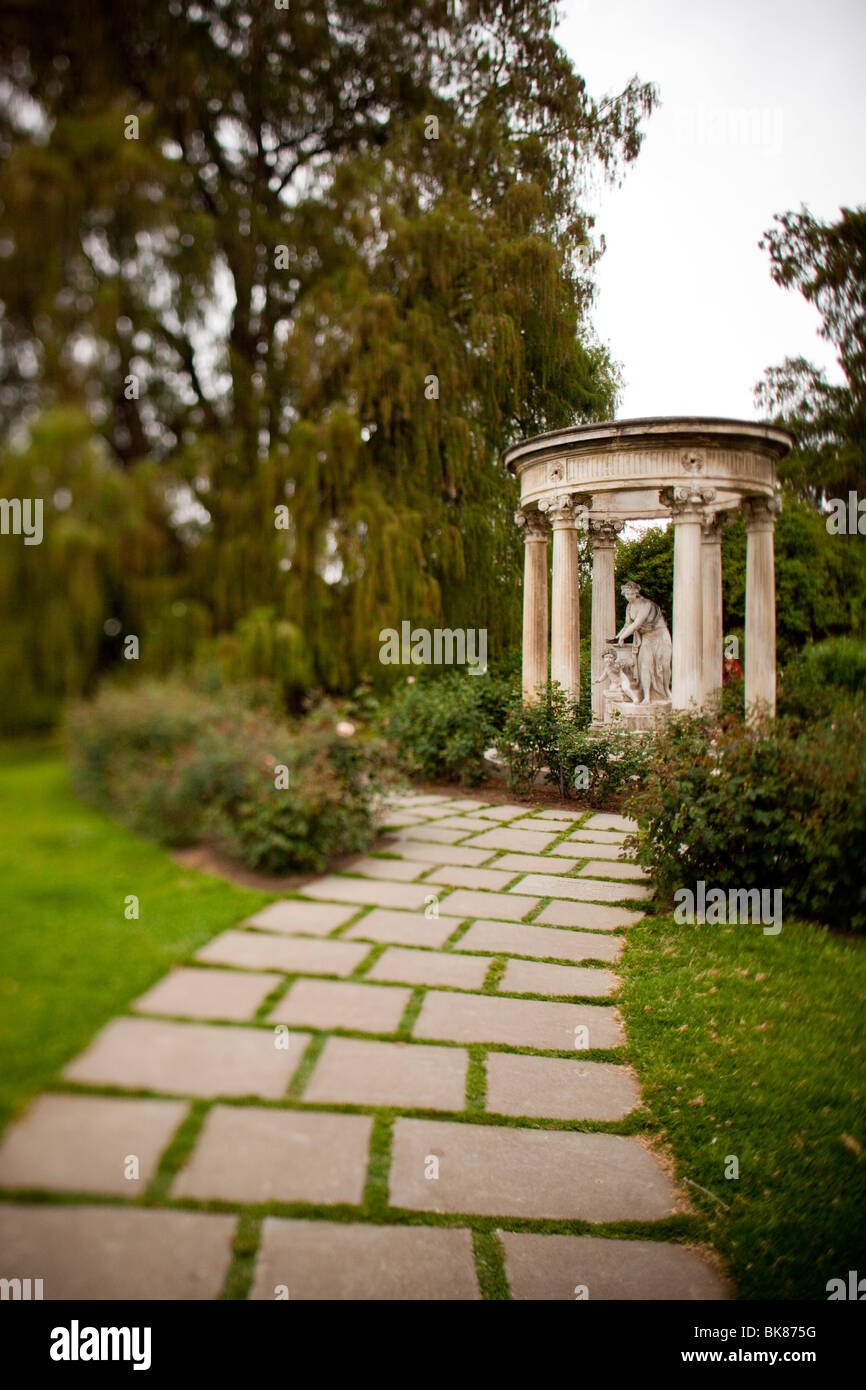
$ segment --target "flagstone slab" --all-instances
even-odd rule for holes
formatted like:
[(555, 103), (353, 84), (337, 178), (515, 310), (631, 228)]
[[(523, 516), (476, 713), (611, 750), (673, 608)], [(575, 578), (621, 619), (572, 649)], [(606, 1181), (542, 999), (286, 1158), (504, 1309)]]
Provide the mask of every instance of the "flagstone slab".
[(462, 1049), (332, 1037), (327, 1042), (302, 1096), (306, 1102), (463, 1111), (469, 1055)]
[(425, 822), (414, 827), (406, 827), (401, 832), (399, 838), (406, 841), (420, 840), (426, 842), (433, 842), (445, 844), (454, 844), (462, 839), (465, 832), (459, 829), (443, 827), (429, 821)]
[(636, 832), (638, 828), (638, 821), (616, 814), (593, 814), (585, 824), (587, 828), (632, 832)]
[(489, 866), (497, 870), (509, 870), (511, 874), (536, 872), (541, 873), (566, 873), (575, 867), (579, 860), (573, 856), (570, 860), (553, 861), (547, 856), (512, 852), (504, 854)]
[(191, 1158), (173, 1182), (172, 1196), (239, 1203), (292, 1202), (360, 1204), (364, 1193), (372, 1120), (371, 1116), (341, 1115), (288, 1110), (216, 1105), (208, 1114)]
[(471, 847), (513, 851), (539, 853), (551, 845), (556, 836), (555, 832), (519, 830), (513, 829), (509, 826), (491, 830), (474, 836), (467, 842)]
[(236, 1219), (235, 1215), (91, 1205), (14, 1205), (0, 1203), (0, 1249), (3, 1253), (3, 1275), (10, 1277), (17, 1271), (35, 1271), (42, 1280), (45, 1301), (193, 1301), (217, 1299), (230, 1264)]
[(394, 828), (403, 828), (424, 823), (426, 818), (419, 814), (407, 812), (389, 812), (381, 817), (379, 822), (381, 829)]
[(457, 927), (453, 918), (434, 917), (428, 918), (422, 913), (410, 913), (387, 909), (374, 909), (350, 928), (346, 935), (346, 939), (422, 947), (438, 948), (442, 946)]
[(625, 945), (620, 937), (605, 937), (594, 933), (565, 931), (552, 927), (479, 920), (474, 923), (455, 945), (455, 951), (476, 951), (575, 962), (591, 959), (614, 963), (619, 957)]
[(527, 806), (519, 806), (508, 804), (503, 805), (491, 805), (479, 813), (486, 818), (504, 821), (512, 820), (518, 816), (526, 815), (528, 810)]
[(445, 952), (422, 951), (389, 947), (366, 974), (365, 979), (405, 982), (415, 985), (441, 986), (471, 990), (480, 990), (484, 984), (492, 959)]
[(362, 875), (369, 878), (405, 882), (411, 881), (429, 870), (429, 864), (405, 858), (380, 858), (373, 856), (351, 861), (344, 866), (345, 873)]
[(592, 860), (579, 870), (579, 876), (585, 876), (599, 875), (625, 881), (646, 881), (650, 877), (646, 870), (634, 863), (606, 862), (599, 860)]
[(491, 868), (476, 868), (456, 866), (443, 866), (432, 870), (425, 881), (455, 887), (483, 890), (504, 891), (515, 877), (515, 873)]
[(639, 886), (623, 886), (592, 879), (578, 879), (555, 875), (529, 874), (508, 891), (516, 893), (584, 901), (615, 902), (625, 900), (643, 900), (651, 897), (650, 889)]
[(590, 1301), (712, 1301), (730, 1297), (724, 1281), (708, 1262), (686, 1247), (666, 1242), (528, 1233), (498, 1232), (505, 1254), (505, 1268), (514, 1300), (574, 1300), (579, 1288)]
[[(397, 1208), (452, 1213), (600, 1222), (660, 1220), (676, 1211), (676, 1193), (657, 1160), (636, 1139), (608, 1134), (528, 1129), (398, 1117), (395, 1124), (389, 1187), (391, 1205)], [(438, 1157), (439, 1179), (428, 1180), (429, 1156)]]
[[(622, 861), (623, 852), (620, 844), (594, 842), (586, 839), (579, 840), (575, 837), (570, 837), (551, 849), (551, 855), (567, 855), (572, 857), (576, 855), (585, 859), (592, 858), (596, 860), (613, 861)], [(555, 871), (559, 871), (560, 867), (558, 862), (555, 867)], [(551, 871), (554, 866), (548, 865), (547, 871)], [(563, 866), (562, 872), (568, 872)]]
[(303, 1034), (289, 1034), (287, 1048), (276, 1048), (270, 1029), (166, 1021), (141, 1018), (117, 1018), (100, 1031), (88, 1048), (64, 1068), (64, 1079), (85, 1083), (192, 1096), (259, 1096), (271, 1099), (282, 1099), (310, 1036)]
[(559, 834), (572, 829), (571, 821), (547, 819), (543, 821), (537, 818), (522, 818), (509, 823), (508, 829), (513, 831), (524, 830), (545, 833)]
[(581, 818), (585, 813), (582, 811), (573, 811), (553, 809), (546, 809), (538, 812), (536, 816), (540, 819), (562, 820), (573, 823)]
[(326, 1301), (469, 1301), (481, 1299), (474, 1264), (471, 1232), (467, 1230), (282, 1220), (270, 1217), (265, 1219), (250, 1300), (274, 1300), (276, 1290), (285, 1287), (291, 1302), (311, 1300)]
[(286, 973), (302, 973), (343, 976), (350, 974), (369, 953), (369, 947), (343, 940), (306, 940), (302, 938), (285, 938), (259, 932), (230, 930), (219, 935), (196, 953), (195, 959), (207, 963), (254, 969), (276, 970)]
[(508, 961), (498, 987), (502, 993), (522, 993), (557, 996), (589, 996), (606, 997), (621, 986), (620, 979), (609, 971), (596, 968), (583, 968), (512, 959)]
[(527, 896), (519, 897), (510, 893), (492, 892), (483, 892), (458, 889), (440, 901), (439, 908), (440, 913), (461, 918), (474, 917), (487, 917), (492, 914), (507, 920), (519, 921), (539, 904), (540, 898)]
[(431, 818), (435, 818), (438, 824), (442, 824), (442, 818), (462, 817), (474, 814), (477, 809), (475, 803), (467, 804), (460, 801), (453, 801), (446, 803), (442, 803), (436, 806)]
[[(22, 1118), (8, 1128), (0, 1148), (0, 1186), (11, 1189), (54, 1190), (110, 1194), (133, 1198), (143, 1192), (156, 1170), (160, 1157), (189, 1108), (179, 1101), (46, 1094), (35, 1099)], [(138, 1177), (127, 1177), (130, 1157), (137, 1159)]]
[(492, 851), (469, 848), (461, 845), (453, 846), (411, 841), (402, 842), (397, 841), (388, 847), (393, 853), (403, 854), (412, 859), (440, 865), (459, 865), (478, 866), (490, 858)]
[(130, 1006), (137, 1012), (209, 1020), (249, 1021), (275, 987), (282, 983), (282, 976), (278, 974), (217, 969), (182, 967), (173, 970)]
[(640, 1092), (636, 1081), (626, 1068), (610, 1063), (515, 1055), (491, 1051), (486, 1058), (487, 1080), (486, 1109), (493, 1114), (539, 1118), (612, 1122), (621, 1120), (640, 1103)]
[(338, 1028), (353, 1031), (377, 1033), (395, 1033), (412, 994), (412, 990), (350, 982), (306, 979), (298, 979), (269, 1015), (268, 1022), (294, 1026), (303, 1025), (321, 1030)]
[(319, 936), (325, 936), (351, 919), (358, 908), (294, 899), (283, 899), (268, 906), (245, 921), (244, 926), (288, 934), (300, 933)]
[(536, 919), (538, 923), (585, 930), (602, 931), (612, 931), (633, 925), (643, 919), (643, 915), (639, 912), (630, 909), (591, 902), (581, 902), (558, 900), (547, 905)]
[(444, 803), (450, 803), (453, 799), (452, 797), (440, 794), (431, 794), (411, 793), (400, 799), (402, 804), (407, 805), (411, 804), (415, 806), (423, 806), (427, 805), (432, 806)]
[(428, 890), (422, 885), (372, 881), (360, 878), (343, 877), (336, 875), (328, 875), (305, 885), (299, 891), (310, 897), (327, 901), (342, 901), (366, 905), (416, 910), (423, 907)]
[(624, 845), (628, 832), (622, 831), (611, 831), (582, 825), (570, 833), (569, 840), (585, 840), (611, 844), (618, 846)]
[(575, 1048), (579, 1031), (580, 1048), (615, 1048), (623, 1045), (625, 1040), (622, 1025), (615, 1010), (608, 1006), (582, 1005), (440, 991), (432, 991), (426, 995), (413, 1031), (416, 1037), (467, 1043), (485, 1043), (559, 1051), (569, 1051)]
[(442, 820), (437, 822), (437, 826), (448, 829), (463, 830), (467, 835), (472, 831), (490, 829), (490, 821), (479, 816), (457, 816), (451, 815)]

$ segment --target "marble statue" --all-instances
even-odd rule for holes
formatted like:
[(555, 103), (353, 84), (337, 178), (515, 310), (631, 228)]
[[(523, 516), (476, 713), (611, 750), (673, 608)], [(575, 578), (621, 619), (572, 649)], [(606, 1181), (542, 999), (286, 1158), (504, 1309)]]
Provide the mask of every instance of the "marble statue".
[(614, 700), (627, 699), (634, 703), (640, 702), (640, 692), (634, 687), (628, 667), (631, 664), (629, 658), (607, 649), (602, 656), (603, 669), (601, 674), (592, 684), (601, 685), (605, 694)]
[(641, 594), (640, 588), (636, 583), (628, 581), (621, 586), (621, 592), (627, 601), (626, 622), (614, 639), (620, 648), (631, 636), (636, 657), (637, 672), (642, 698), (638, 703), (650, 703), (654, 701), (670, 701), (671, 695), (672, 638), (659, 605)]

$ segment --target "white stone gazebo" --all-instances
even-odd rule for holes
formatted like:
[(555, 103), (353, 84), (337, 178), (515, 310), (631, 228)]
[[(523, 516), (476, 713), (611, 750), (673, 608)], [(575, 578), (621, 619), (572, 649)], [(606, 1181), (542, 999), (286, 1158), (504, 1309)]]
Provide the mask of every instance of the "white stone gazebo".
[[(723, 656), (721, 530), (727, 519), (742, 511), (747, 532), (745, 662), (745, 707), (775, 710), (775, 623), (774, 524), (781, 505), (775, 465), (792, 448), (793, 438), (780, 428), (756, 422), (698, 417), (670, 417), (591, 423), (536, 436), (507, 448), (503, 461), (520, 482), (520, 509), (515, 517), (524, 527), (525, 553), (523, 640), (523, 697), (530, 701), (550, 678), (576, 698), (580, 688), (580, 630), (577, 531), (588, 531), (593, 554), (591, 639), (594, 716), (604, 717), (604, 698), (597, 684), (615, 628), (614, 540), (626, 521), (671, 518), (674, 529), (674, 577), (671, 704), (675, 710), (702, 706), (721, 685)], [(548, 541), (553, 536), (551, 612), (548, 608)]]

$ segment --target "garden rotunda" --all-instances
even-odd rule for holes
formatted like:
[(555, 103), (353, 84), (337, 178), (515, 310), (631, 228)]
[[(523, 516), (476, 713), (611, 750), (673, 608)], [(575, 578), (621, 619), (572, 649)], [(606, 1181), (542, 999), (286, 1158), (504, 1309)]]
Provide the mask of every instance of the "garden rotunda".
[[(610, 715), (603, 689), (606, 657), (610, 665), (616, 631), (614, 565), (615, 537), (627, 521), (671, 519), (674, 529), (674, 591), (672, 615), (671, 699), (657, 704), (676, 709), (702, 707), (722, 682), (723, 649), (721, 535), (724, 523), (738, 512), (744, 514), (747, 536), (745, 654), (745, 707), (775, 711), (775, 620), (774, 525), (781, 506), (775, 464), (791, 450), (793, 439), (785, 430), (753, 421), (673, 416), (586, 424), (533, 437), (506, 449), (503, 461), (520, 482), (520, 509), (515, 517), (524, 529), (523, 691), (529, 701), (549, 678), (576, 697), (580, 684), (580, 630), (577, 531), (587, 531), (592, 545), (591, 656), (594, 718), (599, 722)], [(641, 718), (639, 691), (636, 702), (619, 706), (634, 727), (646, 727), (650, 710)], [(548, 543), (553, 547), (550, 606), (548, 602)]]

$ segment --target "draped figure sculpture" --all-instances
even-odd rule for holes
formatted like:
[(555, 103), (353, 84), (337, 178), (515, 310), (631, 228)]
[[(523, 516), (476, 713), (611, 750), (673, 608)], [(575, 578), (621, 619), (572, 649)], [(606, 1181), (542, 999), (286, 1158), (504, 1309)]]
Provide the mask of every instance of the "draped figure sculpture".
[(617, 646), (623, 646), (627, 638), (632, 637), (638, 677), (642, 695), (641, 703), (649, 703), (655, 700), (670, 701), (671, 695), (672, 638), (660, 607), (654, 602), (641, 594), (640, 588), (635, 582), (625, 582), (620, 591), (627, 600), (626, 623), (616, 635)]

